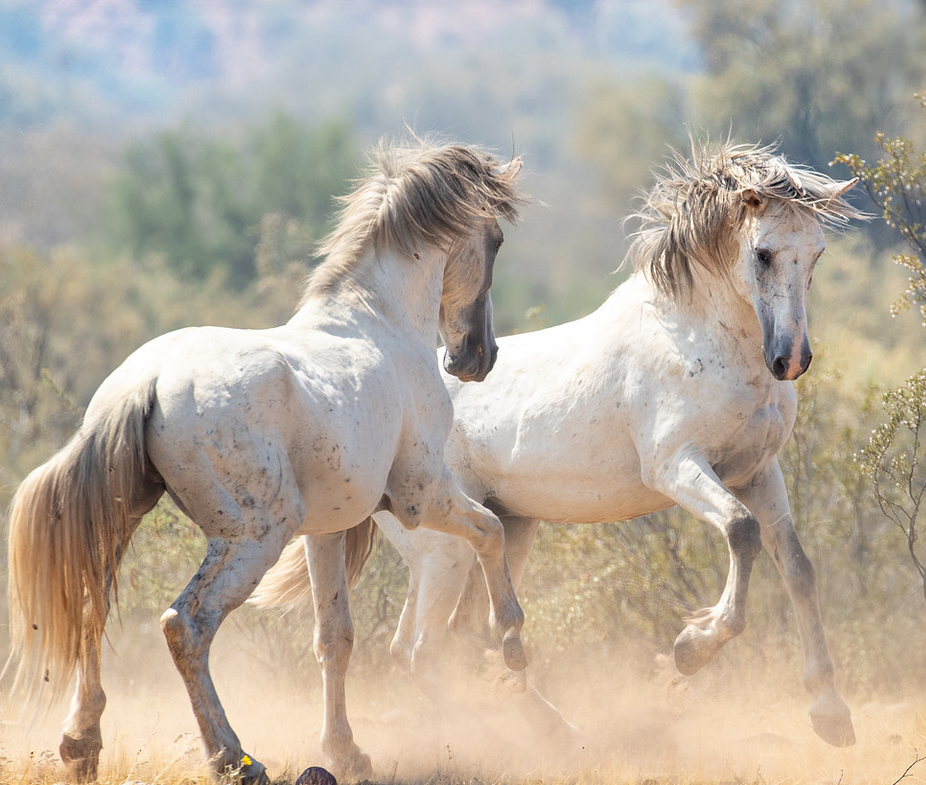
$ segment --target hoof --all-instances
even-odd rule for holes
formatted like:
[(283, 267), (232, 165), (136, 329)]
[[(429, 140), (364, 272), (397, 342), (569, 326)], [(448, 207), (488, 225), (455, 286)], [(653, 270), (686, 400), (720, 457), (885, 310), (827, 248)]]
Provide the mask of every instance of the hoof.
[(266, 772), (266, 767), (260, 762), (255, 760), (249, 756), (245, 755), (242, 759), (241, 765), (237, 772), (237, 777), (236, 782), (246, 785), (270, 785), (271, 781)]
[(503, 654), (505, 663), (510, 670), (514, 671), (524, 671), (527, 666), (527, 660), (519, 634), (516, 630), (506, 634), (503, 643)]
[(849, 709), (841, 699), (825, 696), (821, 696), (813, 705), (810, 710), (810, 714), (813, 730), (821, 739), (832, 746), (841, 747), (851, 746), (856, 743), (856, 739)]
[(336, 771), (339, 780), (357, 781), (373, 779), (373, 769), (370, 757), (355, 745), (348, 754), (330, 760), (330, 767)]
[(67, 767), (72, 777), (78, 782), (94, 782), (97, 778), (99, 760), (102, 744), (101, 740), (92, 737), (80, 739), (65, 735), (59, 747), (59, 756)]
[(711, 630), (705, 630), (690, 624), (677, 638), (674, 645), (674, 657), (677, 670), (684, 675), (688, 676), (693, 675), (712, 660), (723, 645), (716, 642), (716, 637)]
[(314, 766), (308, 768), (302, 772), (296, 780), (294, 785), (337, 785), (337, 780), (332, 774), (322, 767)]

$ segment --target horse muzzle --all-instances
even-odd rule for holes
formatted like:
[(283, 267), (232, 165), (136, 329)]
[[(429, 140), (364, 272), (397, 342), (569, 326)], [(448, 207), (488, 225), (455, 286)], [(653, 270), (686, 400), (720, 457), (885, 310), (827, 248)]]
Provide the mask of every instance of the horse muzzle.
[(767, 340), (765, 346), (765, 360), (767, 368), (778, 381), (793, 381), (802, 375), (809, 367), (813, 356), (805, 333), (799, 345), (793, 338), (789, 337)]
[(452, 353), (449, 349), (445, 351), (443, 366), (445, 371), (465, 382), (473, 381), (480, 382), (484, 380), (492, 369), (497, 359), (498, 347), (494, 340), (475, 342), (470, 341), (468, 335), (459, 350)]

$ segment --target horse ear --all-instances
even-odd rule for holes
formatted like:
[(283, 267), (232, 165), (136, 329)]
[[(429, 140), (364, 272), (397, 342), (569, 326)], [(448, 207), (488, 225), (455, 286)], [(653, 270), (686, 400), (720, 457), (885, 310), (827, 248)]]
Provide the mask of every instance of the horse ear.
[(764, 206), (765, 202), (762, 196), (752, 188), (746, 188), (741, 191), (740, 194), (741, 201), (746, 207), (755, 211), (759, 211)]
[(498, 169), (498, 175), (507, 175), (513, 177), (519, 173), (523, 165), (522, 157), (517, 156), (509, 162), (500, 166)]
[(830, 187), (831, 198), (838, 198), (843, 196), (857, 184), (859, 180), (858, 176), (853, 178), (853, 179), (845, 181), (835, 181)]

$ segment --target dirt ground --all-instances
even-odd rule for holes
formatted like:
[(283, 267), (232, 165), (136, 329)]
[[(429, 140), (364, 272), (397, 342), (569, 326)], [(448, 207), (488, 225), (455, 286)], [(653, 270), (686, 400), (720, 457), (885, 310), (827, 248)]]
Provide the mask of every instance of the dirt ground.
[[(858, 743), (846, 749), (832, 748), (814, 736), (807, 713), (810, 703), (794, 670), (750, 672), (739, 663), (733, 668), (723, 655), (693, 678), (677, 675), (668, 658), (659, 658), (645, 676), (609, 661), (536, 673), (542, 690), (580, 730), (575, 739), (537, 737), (491, 678), (468, 676), (447, 695), (470, 699), (470, 708), (433, 709), (407, 676), (387, 666), (383, 676), (365, 683), (355, 676), (348, 680), (349, 711), (357, 742), (373, 759), (377, 783), (455, 781), (485, 783), (514, 782), (641, 783), (733, 783), (851, 785), (866, 783), (893, 785), (926, 749), (926, 692), (899, 701), (857, 700), (849, 693)], [(109, 700), (103, 719), (104, 749), (100, 776), (106, 783), (175, 783), (205, 778), (196, 725), (183, 687), (156, 628), (145, 631), (145, 661), (119, 654), (120, 632), (113, 633), (114, 652), (107, 652), (103, 677)], [(236, 649), (234, 631), (223, 628), (213, 652), (213, 673), (229, 717), (249, 753), (266, 764), (273, 781), (292, 781), (305, 767), (324, 764), (318, 743), (322, 714), (316, 664), (310, 662), (304, 680), (256, 667)], [(63, 776), (56, 752), (66, 705), (57, 706), (30, 727), (23, 724), (15, 707), (6, 705), (0, 717), (0, 784), (59, 781)], [(926, 781), (926, 763), (915, 764), (904, 782)]]

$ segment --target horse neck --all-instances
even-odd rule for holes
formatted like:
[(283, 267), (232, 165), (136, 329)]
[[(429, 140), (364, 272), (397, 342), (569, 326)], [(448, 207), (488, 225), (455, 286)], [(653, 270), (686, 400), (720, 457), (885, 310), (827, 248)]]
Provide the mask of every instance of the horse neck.
[(323, 314), (338, 315), (339, 320), (346, 313), (353, 319), (370, 317), (380, 326), (384, 321), (397, 331), (413, 334), (430, 348), (434, 345), (438, 334), (439, 313), (446, 253), (432, 249), (426, 249), (411, 258), (388, 250), (378, 251), (369, 246), (325, 291), (314, 294), (310, 292), (300, 309), (290, 323), (296, 326), (308, 319), (315, 320)]
[(762, 330), (753, 304), (737, 291), (732, 280), (719, 274), (693, 269), (693, 284), (674, 296), (659, 294), (665, 316), (678, 321), (678, 327), (698, 335), (709, 336), (720, 346), (734, 344), (742, 348), (738, 349), (727, 348), (750, 365), (754, 360), (764, 374), (764, 361), (761, 349), (763, 342)]

